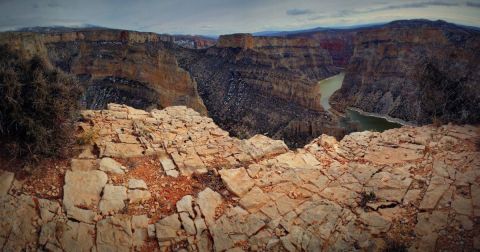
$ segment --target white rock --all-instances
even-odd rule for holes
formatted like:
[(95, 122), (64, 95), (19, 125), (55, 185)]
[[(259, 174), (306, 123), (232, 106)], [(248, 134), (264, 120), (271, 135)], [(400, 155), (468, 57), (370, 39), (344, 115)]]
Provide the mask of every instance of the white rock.
[(161, 165), (165, 172), (166, 171), (175, 170), (175, 166), (176, 167), (173, 161), (169, 158), (161, 158), (160, 161)]
[(107, 172), (109, 172), (119, 174), (124, 174), (125, 172), (125, 167), (124, 167), (119, 163), (113, 159), (112, 158), (104, 157), (106, 158), (102, 158), (100, 162), (100, 170)]
[(198, 204), (200, 208), (202, 213), (205, 218), (207, 225), (210, 225), (214, 223), (215, 211), (216, 207), (220, 205), (222, 202), (222, 198), (220, 194), (214, 191), (207, 187), (207, 188), (198, 194), (197, 204)]
[(67, 210), (71, 206), (78, 206), (83, 208), (86, 207), (91, 209), (92, 206), (96, 206), (100, 200), (100, 196), (103, 189), (108, 179), (107, 175), (102, 171), (94, 170), (92, 171), (67, 171), (65, 176), (64, 195), (63, 203)]
[(156, 234), (157, 238), (159, 242), (168, 241), (175, 239), (177, 237), (177, 233), (181, 228), (181, 223), (178, 218), (178, 214), (173, 214), (169, 216), (162, 219), (158, 222), (155, 224)]
[(141, 190), (128, 190), (128, 198), (130, 203), (132, 204), (145, 202), (151, 198), (151, 194), (149, 191)]
[(166, 170), (166, 175), (176, 178), (179, 176), (179, 172), (176, 170), (168, 170), (167, 172)]
[(127, 198), (127, 191), (125, 187), (123, 186), (119, 186), (109, 185), (109, 184), (104, 187), (102, 200), (100, 201), (99, 208), (102, 213), (103, 214), (107, 214), (111, 212), (117, 212), (125, 207), (125, 203), (124, 202)]
[(176, 205), (177, 209), (177, 212), (181, 213), (182, 212), (187, 212), (192, 218), (195, 217), (192, 206), (193, 198), (191, 195), (185, 195), (181, 200), (177, 201)]
[(128, 188), (131, 189), (148, 189), (147, 185), (146, 184), (143, 180), (137, 179), (129, 179), (128, 184)]
[(125, 215), (114, 215), (116, 216), (109, 217), (98, 222), (96, 226), (97, 227), (96, 242), (98, 251), (131, 251), (131, 247), (133, 246), (133, 236), (131, 222), (131, 216)]
[(244, 195), (254, 186), (254, 181), (247, 173), (244, 167), (236, 169), (223, 169), (219, 171), (222, 179), (228, 190), (237, 196), (240, 197)]
[(94, 159), (72, 159), (71, 162), (71, 170), (74, 171), (88, 171), (97, 169), (98, 165), (98, 160)]

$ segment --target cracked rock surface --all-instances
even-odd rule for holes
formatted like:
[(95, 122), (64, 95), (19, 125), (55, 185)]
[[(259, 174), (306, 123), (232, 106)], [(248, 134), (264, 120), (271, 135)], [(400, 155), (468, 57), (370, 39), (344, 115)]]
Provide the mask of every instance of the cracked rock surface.
[(92, 145), (82, 146), (82, 152), (65, 165), (52, 167), (59, 177), (60, 186), (50, 185), (46, 188), (54, 194), (40, 192), (44, 185), (29, 183), (29, 179), (9, 171), (0, 170), (0, 248), (5, 251), (34, 250), (63, 251), (347, 251), (353, 250), (382, 251), (394, 248), (412, 251), (471, 251), (480, 249), (480, 157), (478, 142), (480, 131), (479, 127), (446, 125), (442, 126), (406, 127), (382, 132), (359, 132), (350, 134), (340, 141), (323, 134), (301, 149), (290, 150), (280, 141), (261, 136), (241, 140), (231, 137), (207, 118), (186, 107), (174, 107), (148, 112), (110, 103), (107, 111), (82, 111), (83, 120), (77, 125), (81, 131), (95, 131), (98, 136)]

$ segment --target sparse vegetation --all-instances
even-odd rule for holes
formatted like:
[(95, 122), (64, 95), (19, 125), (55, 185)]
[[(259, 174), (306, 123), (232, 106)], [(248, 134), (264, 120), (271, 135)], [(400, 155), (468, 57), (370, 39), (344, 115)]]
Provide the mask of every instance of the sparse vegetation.
[(476, 123), (480, 122), (480, 115), (479, 111), (480, 98), (476, 89), (474, 81), (468, 78), (475, 75), (471, 72), (457, 76), (456, 71), (451, 69), (450, 64), (434, 59), (425, 59), (419, 66), (415, 78), (419, 85), (419, 103), (422, 115), (420, 119), (428, 123), (432, 123), (436, 125), (444, 124), (449, 122), (460, 123)]
[(99, 135), (99, 129), (90, 128), (80, 134), (77, 138), (77, 144), (81, 145), (92, 144), (93, 144), (98, 137)]
[(201, 184), (203, 184), (209, 187), (213, 190), (218, 191), (222, 191), (226, 190), (226, 188), (222, 181), (222, 180), (219, 175), (216, 175), (213, 170), (209, 170), (207, 173), (199, 174), (193, 174), (193, 178), (196, 180)]
[(29, 60), (22, 58), (19, 54), (5, 46), (0, 46), (0, 143), (6, 147), (12, 157), (31, 159), (35, 160), (42, 157), (62, 155), (65, 148), (73, 139), (73, 122), (80, 105), (79, 101), (82, 93), (82, 89), (75, 78), (49, 66), (43, 59), (36, 57)]
[(387, 243), (387, 247), (385, 248), (384, 252), (406, 252), (407, 250), (407, 246), (404, 244), (400, 242), (393, 240), (389, 240), (385, 243)]
[(372, 202), (374, 202), (376, 200), (376, 196), (374, 192), (370, 192), (368, 193), (364, 191), (360, 194), (360, 199), (359, 206), (366, 209), (367, 203)]

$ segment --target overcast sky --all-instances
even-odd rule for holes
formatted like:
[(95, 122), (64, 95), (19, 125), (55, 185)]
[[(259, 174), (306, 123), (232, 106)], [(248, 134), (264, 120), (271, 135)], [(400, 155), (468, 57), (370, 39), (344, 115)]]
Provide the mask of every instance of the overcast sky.
[(75, 26), (89, 24), (113, 28), (147, 31), (161, 33), (214, 35), (241, 32), (253, 32), (271, 30), (291, 30), (326, 26), (331, 27), (383, 22), (399, 19), (424, 18), (434, 20), (441, 19), (452, 22), (469, 25), (480, 26), (480, 0), (446, 0), (438, 1), (434, 0), (400, 1), (374, 0), (191, 0), (86, 0), (79, 1), (67, 0), (0, 0), (0, 30), (9, 30), (23, 27), (59, 25), (64, 26)]

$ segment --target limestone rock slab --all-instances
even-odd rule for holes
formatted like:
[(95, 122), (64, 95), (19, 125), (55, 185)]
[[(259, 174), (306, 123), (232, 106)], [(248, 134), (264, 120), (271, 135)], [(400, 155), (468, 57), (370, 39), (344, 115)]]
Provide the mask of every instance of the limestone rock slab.
[(112, 158), (111, 158), (106, 157), (101, 159), (99, 169), (103, 171), (118, 174), (124, 174), (126, 169), (126, 168)]
[(242, 167), (243, 168), (231, 169), (223, 169), (219, 171), (222, 179), (228, 190), (232, 192), (235, 196), (241, 197), (247, 193), (254, 185), (253, 179), (248, 175), (246, 170)]

